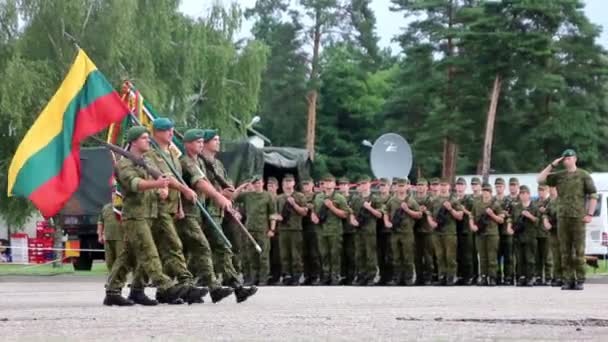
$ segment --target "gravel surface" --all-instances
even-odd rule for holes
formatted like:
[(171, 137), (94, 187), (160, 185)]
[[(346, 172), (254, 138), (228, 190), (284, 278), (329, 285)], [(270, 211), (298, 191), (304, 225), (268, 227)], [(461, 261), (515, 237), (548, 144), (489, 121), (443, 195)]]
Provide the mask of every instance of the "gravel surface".
[[(518, 341), (522, 340), (569, 341), (608, 341), (608, 285), (587, 283), (585, 291), (562, 291), (557, 288), (545, 287), (526, 288), (444, 287), (265, 287), (243, 304), (236, 304), (233, 296), (215, 305), (205, 298), (206, 304), (146, 307), (137, 306), (124, 308), (102, 306), (104, 278), (88, 279), (66, 278), (25, 280), (0, 278), (0, 341), (62, 341), (105, 340), (128, 341), (152, 340), (157, 341), (206, 341), (210, 340), (239, 341), (463, 341)], [(153, 295), (154, 289), (147, 289), (148, 295)]]

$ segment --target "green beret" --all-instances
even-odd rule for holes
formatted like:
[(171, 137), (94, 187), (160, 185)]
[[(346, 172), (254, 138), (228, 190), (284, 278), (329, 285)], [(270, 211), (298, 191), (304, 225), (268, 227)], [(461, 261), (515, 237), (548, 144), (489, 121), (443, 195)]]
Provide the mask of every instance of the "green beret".
[(278, 184), (278, 180), (274, 177), (269, 177), (267, 181), (268, 184), (272, 183), (277, 184)]
[(495, 183), (493, 184), (498, 185), (505, 185), (505, 180), (503, 178), (499, 177), (495, 179)]
[(127, 131), (126, 135), (127, 143), (130, 143), (135, 140), (142, 136), (144, 133), (148, 133), (147, 127), (143, 126), (134, 126), (130, 128)]
[(473, 177), (471, 180), (471, 185), (475, 185), (480, 184), (482, 183), (480, 178), (478, 177)]
[(368, 176), (365, 175), (360, 177), (359, 176), (358, 183), (364, 183), (372, 181), (370, 180), (372, 179)]
[(337, 183), (340, 184), (350, 184), (349, 179), (345, 177), (341, 177), (338, 181)]
[(201, 139), (203, 139), (203, 134), (204, 134), (203, 130), (199, 129), (188, 129), (184, 134), (183, 138), (183, 142), (187, 143), (188, 142), (192, 142)]
[(285, 174), (283, 178), (283, 181), (295, 181), (295, 179), (293, 175), (288, 173), (289, 174)]
[(323, 176), (322, 180), (325, 181), (334, 181), (336, 180), (334, 176), (330, 174), (327, 174)]
[(385, 177), (381, 178), (377, 181), (382, 184), (387, 184), (389, 183), (389, 179), (387, 178), (383, 178)]
[(576, 156), (576, 152), (572, 149), (566, 149), (564, 152), (563, 150), (562, 157), (571, 157)]
[(519, 189), (521, 193), (522, 192), (525, 192), (530, 193), (530, 191), (529, 187), (525, 185), (521, 185)]
[(456, 181), (456, 184), (461, 184), (465, 185), (467, 184), (465, 179), (463, 177), (459, 177)]
[(209, 141), (218, 135), (218, 134), (217, 130), (209, 129), (205, 129), (203, 132), (203, 138), (205, 142)]
[(174, 123), (168, 118), (164, 117), (155, 118), (152, 125), (154, 130), (161, 131), (165, 131), (170, 129), (174, 127)]
[(427, 179), (423, 178), (419, 178), (417, 181), (417, 185), (428, 185), (428, 183)]
[(514, 177), (511, 177), (509, 180), (509, 184), (512, 185), (519, 185), (519, 181), (518, 178)]
[(492, 192), (492, 186), (488, 183), (483, 183), (482, 187), (482, 191), (487, 191)]
[(439, 178), (435, 177), (433, 178), (431, 178), (430, 183), (432, 185), (436, 185), (440, 183), (440, 182)]

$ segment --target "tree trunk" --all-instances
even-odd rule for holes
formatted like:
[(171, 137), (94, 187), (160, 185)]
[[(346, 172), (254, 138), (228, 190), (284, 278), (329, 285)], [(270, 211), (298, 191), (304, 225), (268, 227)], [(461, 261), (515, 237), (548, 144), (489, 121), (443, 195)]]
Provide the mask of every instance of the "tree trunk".
[(491, 158), (493, 138), (497, 107), (499, 97), (501, 88), (502, 80), (498, 73), (495, 78), (488, 111), (487, 116), (486, 126), (483, 149), (481, 167), (481, 174), (484, 182), (488, 182), (491, 162)]
[(319, 55), (321, 35), (320, 14), (317, 9), (315, 27), (313, 35), (313, 52), (309, 82), (309, 91), (307, 95), (307, 101), (308, 105), (307, 114), (308, 116), (307, 125), (306, 148), (311, 159), (314, 160), (315, 154), (316, 118), (316, 104), (318, 95), (317, 90), (318, 85), (317, 80)]
[[(450, 139), (448, 134), (444, 139), (444, 143), (442, 161), (442, 177), (448, 178), (450, 181), (454, 180), (456, 165), (458, 145)], [(452, 99), (452, 82), (455, 70), (453, 65), (448, 66), (447, 93), (447, 101), (449, 110), (453, 110)], [(453, 0), (450, 0), (448, 6), (448, 30), (451, 30), (453, 23)], [(450, 31), (447, 38), (447, 55), (451, 57), (454, 52), (453, 38)]]

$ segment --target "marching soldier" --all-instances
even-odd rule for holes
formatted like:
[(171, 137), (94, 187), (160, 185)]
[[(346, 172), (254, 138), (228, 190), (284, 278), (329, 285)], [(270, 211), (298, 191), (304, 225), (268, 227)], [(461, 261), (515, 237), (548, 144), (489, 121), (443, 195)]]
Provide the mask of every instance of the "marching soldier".
[[(343, 237), (342, 242), (343, 246), (342, 265), (341, 264), (343, 278), (342, 283), (345, 285), (352, 285), (356, 274), (356, 260), (355, 227), (351, 224), (350, 219), (343, 221)], [(343, 177), (338, 180), (338, 187), (341, 194), (346, 198), (349, 209), (352, 207), (352, 203), (353, 197), (350, 192), (350, 181), (345, 177)], [(353, 216), (349, 216), (349, 218)]]
[(244, 205), (247, 227), (252, 236), (262, 248), (262, 252), (258, 253), (252, 244), (248, 242), (245, 245), (244, 272), (246, 281), (254, 285), (267, 285), (270, 275), (270, 261), (269, 257), (270, 243), (269, 237), (275, 234), (276, 226), (276, 221), (277, 217), (275, 201), (270, 193), (263, 190), (264, 183), (261, 175), (253, 176), (251, 183), (253, 188), (252, 191), (240, 194), (238, 198)]
[(414, 225), (416, 221), (422, 217), (422, 213), (419, 209), (418, 203), (411, 197), (407, 193), (409, 183), (407, 179), (398, 178), (396, 181), (396, 190), (395, 194), (387, 204), (384, 211), (384, 226), (392, 230), (391, 243), (393, 262), (394, 277), (390, 285), (403, 285), (410, 286), (414, 284)]
[(423, 214), (422, 218), (418, 220), (415, 229), (416, 270), (416, 284), (428, 286), (432, 284), (432, 278), (434, 265), (433, 260), (433, 234), (436, 223), (433, 218), (434, 206), (434, 198), (428, 192), (428, 180), (421, 178), (417, 181), (416, 202), (420, 205), (420, 210)]
[[(577, 156), (575, 150), (570, 149), (563, 151), (562, 156), (554, 161), (544, 169), (538, 177), (539, 183), (546, 180), (547, 185), (556, 187), (559, 195), (558, 208), (558, 228), (562, 257), (563, 286), (561, 290), (583, 290), (585, 279), (585, 260), (584, 256), (585, 246), (585, 224), (590, 223), (593, 217), (597, 203), (597, 191), (594, 183), (588, 172), (577, 167)], [(563, 163), (565, 170), (551, 173), (551, 172), (559, 163)], [(589, 199), (589, 205), (585, 206), (585, 199)]]
[(378, 219), (382, 218), (382, 205), (376, 196), (372, 196), (371, 189), (370, 178), (366, 176), (359, 178), (358, 195), (353, 199), (351, 207), (356, 218), (357, 225), (355, 234), (356, 244), (356, 269), (358, 270), (357, 281), (357, 285), (362, 286), (373, 285), (376, 274), (377, 265), (376, 236), (376, 223)]
[(537, 237), (536, 260), (536, 285), (551, 285), (552, 269), (553, 268), (552, 257), (550, 248), (549, 233), (544, 226), (544, 223), (542, 217), (546, 211), (546, 208), (550, 200), (548, 188), (545, 184), (540, 184), (538, 187), (538, 194), (539, 196), (535, 204), (538, 209), (540, 218), (537, 225)]
[(559, 240), (557, 211), (558, 207), (558, 198), (557, 189), (554, 187), (549, 187), (550, 198), (545, 208), (545, 211), (543, 215), (543, 223), (545, 230), (549, 231), (549, 236), (551, 248), (551, 252), (553, 261), (553, 270), (551, 286), (558, 287), (562, 287), (562, 278), (561, 253)]
[(345, 197), (335, 190), (335, 178), (329, 175), (324, 178), (324, 187), (323, 192), (318, 195), (315, 201), (316, 220), (313, 215), (313, 222), (318, 223), (320, 228), (318, 232), (319, 244), (319, 248), (321, 256), (323, 273), (323, 283), (327, 285), (331, 284), (335, 285), (339, 284), (342, 250), (343, 220), (348, 218), (349, 214), (349, 210)]
[(299, 285), (303, 270), (302, 257), (302, 217), (307, 215), (308, 210), (304, 196), (300, 193), (295, 191), (295, 181), (294, 176), (290, 174), (286, 174), (282, 181), (282, 187), (283, 193), (277, 197), (277, 204), (279, 211), (279, 222), (278, 226), (281, 258), (281, 267), (283, 274), (283, 285)]
[(474, 202), (469, 221), (470, 229), (478, 235), (476, 241), (480, 259), (480, 272), (481, 276), (480, 285), (496, 286), (497, 255), (499, 234), (498, 225), (504, 223), (504, 218), (500, 204), (492, 200), (492, 189), (490, 184), (484, 184), (482, 187), (482, 195), (481, 199)]
[(516, 256), (517, 264), (518, 286), (534, 286), (536, 239), (537, 233), (536, 226), (538, 223), (538, 210), (530, 198), (530, 191), (527, 186), (522, 185), (519, 190), (519, 202), (513, 206), (513, 212), (508, 226), (514, 233)]
[(318, 249), (317, 226), (312, 220), (312, 216), (314, 215), (314, 200), (316, 195), (314, 191), (314, 184), (312, 179), (308, 178), (304, 178), (301, 182), (302, 192), (304, 196), (308, 210), (307, 215), (302, 219), (303, 237), (303, 248), (302, 253), (305, 277), (304, 285), (319, 285), (319, 279), (321, 271), (320, 266), (320, 257)]
[[(376, 224), (377, 240), (377, 252), (380, 277), (377, 285), (385, 285), (392, 280), (393, 273), (391, 252), (390, 239), (392, 233), (391, 230), (385, 227), (383, 219), (379, 219)], [(378, 181), (379, 191), (378, 199), (383, 210), (391, 197), (390, 193), (389, 182), (387, 178), (382, 178)]]
[[(213, 263), (211, 247), (202, 229), (203, 223), (200, 210), (193, 202), (183, 201), (184, 218), (176, 220), (176, 229), (183, 246), (184, 254), (188, 261), (188, 269), (198, 278), (197, 286), (204, 286), (209, 288), (212, 301), (216, 303), (233, 293), (232, 288), (222, 287), (216, 276)], [(199, 129), (192, 129), (185, 132), (183, 140), (185, 153), (180, 159), (180, 164), (183, 171), (183, 177), (190, 187), (196, 191), (198, 196), (202, 199), (206, 197), (213, 201), (221, 208), (231, 208), (231, 202), (215, 189), (203, 172), (204, 165), (199, 156), (202, 150), (204, 132)]]
[[(117, 166), (117, 179), (123, 191), (122, 221), (125, 239), (128, 243), (119, 255), (112, 267), (106, 285), (106, 294), (103, 304), (108, 305), (128, 306), (137, 303), (145, 305), (157, 305), (157, 301), (147, 298), (144, 292), (145, 285), (142, 280), (136, 284), (135, 278), (131, 285), (131, 300), (126, 299), (121, 296), (121, 290), (126, 281), (126, 277), (131, 269), (135, 264), (142, 269), (157, 289), (157, 299), (167, 303), (183, 303), (183, 298), (190, 299), (192, 287), (174, 283), (172, 279), (163, 273), (163, 269), (150, 226), (158, 214), (157, 191), (168, 188), (170, 180), (164, 177), (154, 180), (143, 168), (136, 166), (134, 162), (126, 158), (121, 158)], [(138, 157), (142, 157), (150, 148), (148, 132), (143, 126), (129, 128), (126, 134), (126, 140), (131, 144), (131, 153)]]
[[(509, 229), (508, 230), (507, 219), (511, 214), (513, 205), (517, 202), (517, 198), (513, 198), (504, 194), (505, 190), (505, 183), (504, 179), (499, 177), (495, 181), (496, 196), (494, 197), (494, 201), (498, 203), (502, 208), (505, 221), (503, 224), (499, 224), (499, 230), (500, 234), (499, 239), (499, 244), (497, 260), (497, 285), (514, 285), (515, 280), (514, 275), (513, 242), (513, 231)], [(511, 181), (516, 181), (516, 179), (512, 177)]]
[(438, 284), (451, 286), (456, 284), (457, 258), (457, 241), (456, 222), (462, 220), (464, 213), (461, 206), (456, 199), (450, 197), (450, 181), (446, 178), (441, 180), (439, 196), (436, 197), (436, 207), (435, 219), (437, 226), (435, 234), (435, 251), (437, 258), (439, 278), (438, 279)]
[[(203, 131), (203, 145), (202, 152), (199, 158), (203, 158), (203, 166), (206, 168), (203, 171), (213, 186), (226, 197), (231, 199), (233, 192), (230, 188), (225, 169), (221, 161), (215, 157), (220, 150), (220, 137), (215, 130), (208, 129)], [(245, 287), (239, 278), (232, 262), (232, 253), (230, 249), (226, 248), (218, 236), (207, 227), (203, 227), (203, 231), (209, 240), (212, 252), (219, 265), (223, 275), (223, 281), (229, 286), (233, 288), (238, 302), (242, 302), (257, 292), (257, 287), (253, 286), (249, 287)], [(224, 215), (224, 210), (214, 202), (208, 202), (207, 207), (210, 214), (219, 226)]]

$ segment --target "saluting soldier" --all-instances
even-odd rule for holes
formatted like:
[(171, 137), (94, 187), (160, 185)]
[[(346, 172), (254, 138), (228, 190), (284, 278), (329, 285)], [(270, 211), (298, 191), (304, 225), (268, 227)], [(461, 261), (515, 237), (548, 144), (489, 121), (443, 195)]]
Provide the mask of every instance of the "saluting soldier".
[[(546, 181), (547, 185), (556, 187), (559, 195), (558, 208), (558, 231), (562, 256), (563, 290), (583, 290), (585, 279), (585, 224), (590, 223), (593, 217), (597, 203), (597, 191), (593, 180), (588, 172), (577, 167), (577, 156), (575, 150), (568, 149), (563, 152), (562, 156), (554, 161), (544, 169), (538, 177), (538, 182)], [(562, 162), (565, 170), (551, 173), (552, 169)], [(588, 207), (584, 204), (588, 199)]]
[(428, 193), (428, 180), (421, 178), (417, 180), (416, 202), (420, 205), (420, 210), (424, 215), (416, 222), (415, 229), (416, 271), (416, 284), (428, 286), (432, 284), (432, 278), (434, 266), (433, 259), (434, 250), (433, 241), (433, 234), (436, 227), (436, 223), (433, 217), (434, 207), (434, 197)]
[(544, 226), (542, 218), (546, 211), (550, 198), (547, 184), (539, 184), (537, 189), (538, 191), (538, 197), (535, 204), (538, 209), (540, 218), (537, 225), (537, 237), (536, 260), (536, 281), (535, 285), (551, 285), (552, 270), (553, 266), (548, 230)]
[(478, 235), (476, 241), (480, 259), (480, 285), (496, 286), (497, 254), (499, 239), (499, 233), (498, 224), (504, 223), (504, 218), (500, 204), (492, 200), (492, 188), (490, 184), (484, 184), (482, 187), (482, 194), (481, 199), (474, 202), (469, 221), (470, 229)]
[(422, 213), (419, 209), (418, 203), (411, 197), (407, 194), (409, 183), (408, 179), (398, 178), (396, 181), (396, 190), (395, 194), (389, 201), (385, 207), (384, 214), (384, 226), (392, 230), (391, 242), (391, 246), (393, 261), (394, 279), (388, 285), (403, 285), (410, 286), (414, 284), (414, 225), (416, 221), (422, 217)]

